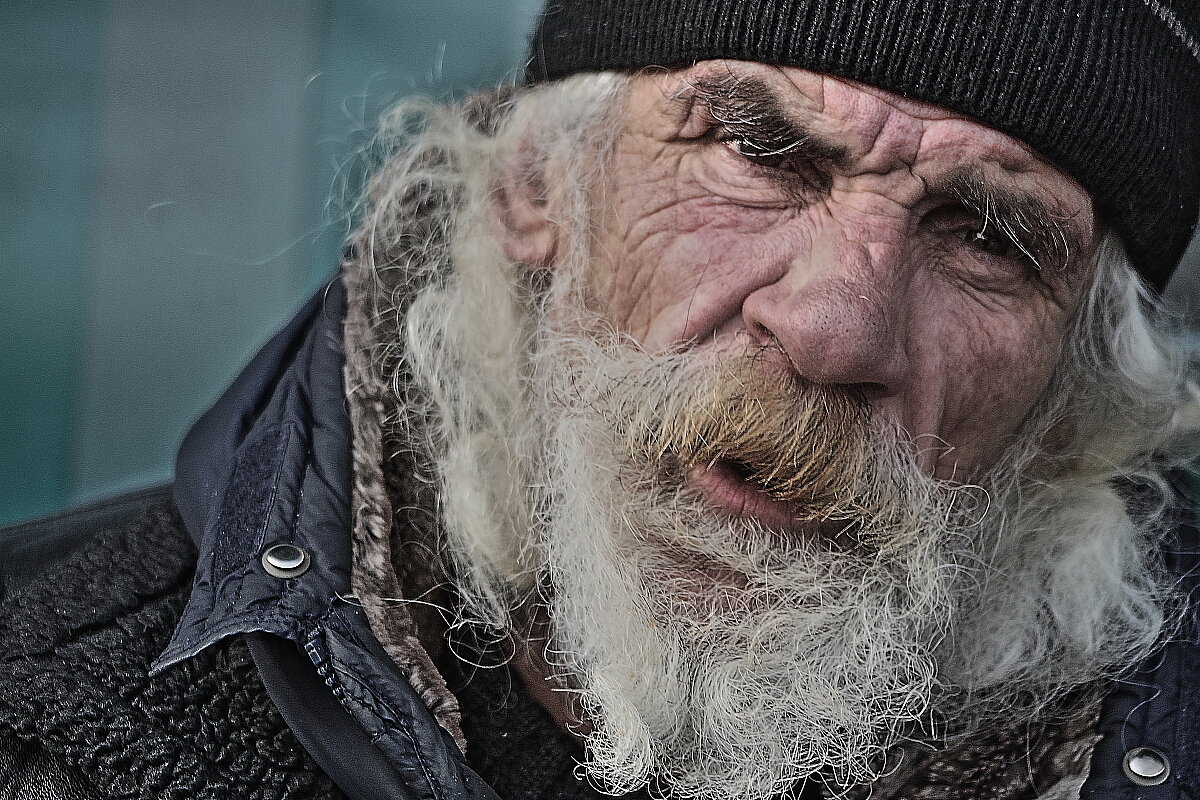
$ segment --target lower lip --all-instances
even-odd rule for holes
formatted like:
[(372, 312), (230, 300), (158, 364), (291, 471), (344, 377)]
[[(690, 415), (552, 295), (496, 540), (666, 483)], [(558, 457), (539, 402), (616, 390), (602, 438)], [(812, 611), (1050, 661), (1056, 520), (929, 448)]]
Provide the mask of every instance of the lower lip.
[(743, 479), (730, 464), (719, 461), (712, 465), (695, 467), (688, 475), (688, 481), (712, 503), (735, 517), (755, 520), (770, 528), (791, 532), (806, 528), (811, 524), (801, 517), (797, 504), (772, 497), (761, 489)]

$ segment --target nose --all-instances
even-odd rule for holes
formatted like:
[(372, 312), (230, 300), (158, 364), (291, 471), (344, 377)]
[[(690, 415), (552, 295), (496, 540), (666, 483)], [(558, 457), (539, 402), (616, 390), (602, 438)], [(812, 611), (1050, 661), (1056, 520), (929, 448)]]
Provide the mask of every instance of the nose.
[(800, 376), (816, 383), (853, 386), (871, 399), (900, 394), (909, 375), (909, 357), (906, 344), (909, 281), (903, 263), (902, 249), (894, 245), (870, 246), (844, 241), (835, 244), (809, 248), (806, 253), (793, 259), (779, 280), (755, 290), (744, 300), (742, 314), (750, 336), (760, 345), (780, 347)]

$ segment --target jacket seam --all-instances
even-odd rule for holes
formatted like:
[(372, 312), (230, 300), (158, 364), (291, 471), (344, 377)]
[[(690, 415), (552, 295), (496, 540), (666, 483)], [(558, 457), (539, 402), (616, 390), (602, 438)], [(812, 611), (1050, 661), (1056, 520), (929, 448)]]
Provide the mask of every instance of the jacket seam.
[[(386, 698), (379, 696), (367, 682), (360, 682), (364, 692), (376, 703), (387, 710), (390, 716), (395, 719), (408, 742), (425, 780), (435, 798), (445, 800), (445, 796), (435, 779), (413, 731), (407, 714), (400, 712)], [(318, 627), (305, 643), (305, 648), (317, 669), (335, 695), (344, 706), (348, 704), (363, 705), (345, 689), (327, 657), (320, 653), (315, 643), (315, 634), (319, 631), (323, 634), (333, 610), (333, 606), (320, 620)], [(384, 733), (369, 734), (373, 743), (386, 738)], [(374, 716), (378, 717), (377, 713), (371, 712)]]
[[(304, 465), (296, 493), (296, 506), (289, 525), (288, 534), (288, 542), (295, 545), (297, 538), (297, 532), (301, 529), (299, 523), (305, 508), (304, 487), (311, 471), (313, 455), (310, 432), (308, 438), (309, 442), (305, 450)], [(288, 579), (283, 581), (283, 585), (277, 603), (281, 609), (289, 613), (293, 611), (289, 602), (296, 590), (296, 579)], [(274, 493), (272, 499), (272, 508), (275, 501)], [(291, 443), (291, 437), (289, 432), (289, 448)], [(331, 602), (328, 608), (332, 608)]]

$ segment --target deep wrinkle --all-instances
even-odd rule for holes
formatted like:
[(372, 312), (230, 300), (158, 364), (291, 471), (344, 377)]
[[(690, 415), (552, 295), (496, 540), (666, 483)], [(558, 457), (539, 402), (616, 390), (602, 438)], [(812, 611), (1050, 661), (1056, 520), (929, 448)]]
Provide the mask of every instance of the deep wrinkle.
[[(1047, 268), (1053, 260), (1034, 249), (1033, 238), (1011, 243), (998, 218), (1014, 233), (1038, 228), (1009, 209), (1035, 214), (1020, 196), (1029, 194), (1090, 242), (1071, 254), (1072, 265), (1087, 270), (1094, 210), (1083, 189), (1019, 142), (947, 112), (798, 70), (758, 75), (753, 65), (706, 64), (685, 75), (636, 78), (622, 108), (623, 127), (605, 178), (609, 203), (600, 208), (594, 269), (607, 290), (601, 309), (616, 330), (654, 354), (685, 346), (719, 352), (747, 341), (783, 352), (795, 373), (818, 384), (860, 387), (880, 418), (905, 430), (914, 441), (947, 443), (945, 448), (920, 448), (916, 457), (934, 475), (973, 475), (984, 469), (1029, 411), (1029, 397), (1047, 381), (1058, 353), (1052, 333), (1066, 325), (1086, 276)], [(839, 169), (836, 152), (818, 166), (833, 181), (829, 197), (799, 204), (774, 179), (787, 170), (757, 164), (718, 138), (729, 135), (708, 108), (700, 90), (741, 79), (741, 86), (766, 86), (789, 117), (815, 132), (809, 142), (839, 144), (853, 162)], [(980, 371), (971, 382), (957, 377), (968, 363)]]
[(755, 78), (731, 78), (720, 81), (704, 79), (691, 84), (698, 98), (705, 104), (714, 122), (723, 126), (732, 134), (743, 136), (749, 141), (760, 144), (762, 148), (761, 156), (791, 154), (813, 161), (826, 162), (839, 169), (848, 169), (852, 163), (850, 152), (844, 145), (824, 140), (807, 126), (787, 114), (777, 93), (763, 81)]
[[(740, 77), (733, 73), (721, 78), (702, 78), (688, 84), (688, 91), (679, 97), (683, 117), (692, 113), (697, 101), (707, 110), (712, 126), (704, 136), (727, 145), (748, 162), (761, 168), (801, 207), (829, 193), (832, 183), (831, 169), (846, 172), (852, 167), (853, 159), (846, 146), (826, 140), (802, 122), (787, 115), (777, 92), (764, 81), (753, 77)], [(943, 204), (958, 205), (980, 218), (976, 238), (981, 240), (991, 229), (1009, 242), (1043, 277), (1062, 272), (1072, 265), (1071, 255), (1083, 250), (1077, 232), (1037, 194), (989, 182), (980, 169), (966, 165), (942, 181), (928, 187), (928, 195)]]
[(832, 187), (834, 170), (847, 170), (852, 162), (850, 153), (844, 146), (824, 140), (806, 126), (786, 113), (779, 98), (764, 82), (752, 78), (741, 80), (732, 77), (723, 81), (700, 81), (694, 84), (695, 96), (707, 111), (711, 126), (704, 136), (729, 148), (779, 186), (798, 208), (827, 197)]

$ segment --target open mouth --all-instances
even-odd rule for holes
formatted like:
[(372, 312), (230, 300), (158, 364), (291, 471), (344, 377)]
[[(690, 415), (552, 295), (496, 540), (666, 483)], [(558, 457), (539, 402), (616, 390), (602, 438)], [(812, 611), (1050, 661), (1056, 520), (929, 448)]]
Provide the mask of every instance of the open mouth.
[(778, 499), (769, 494), (762, 486), (751, 480), (749, 468), (734, 459), (721, 459), (709, 465), (697, 466), (690, 471), (687, 480), (710, 502), (735, 517), (753, 519), (770, 528), (790, 532), (812, 529), (813, 523), (806, 516), (801, 505), (794, 501)]

